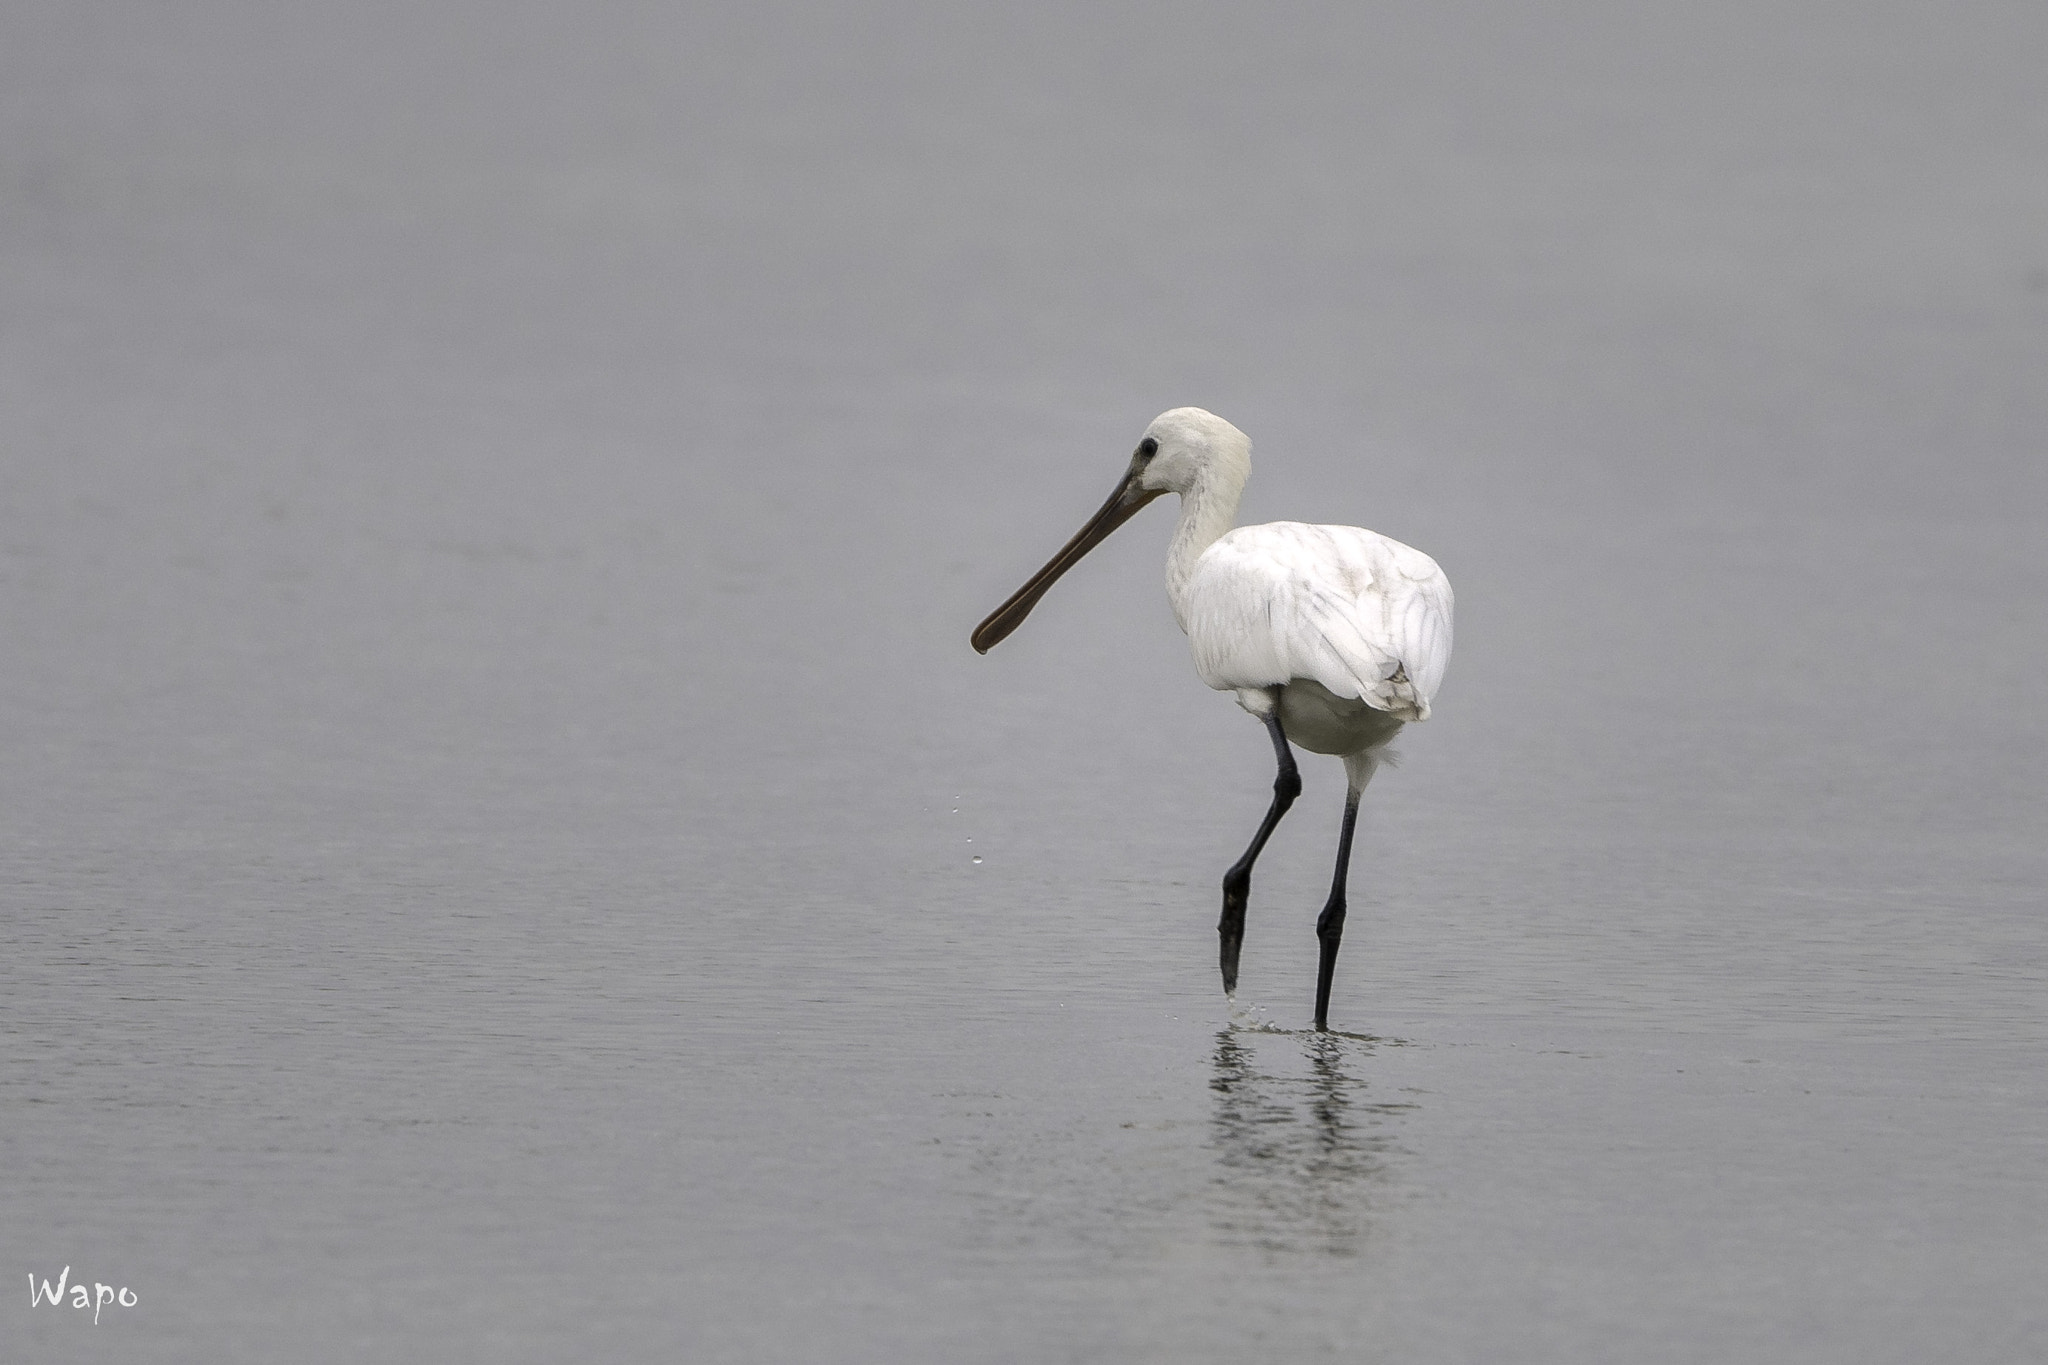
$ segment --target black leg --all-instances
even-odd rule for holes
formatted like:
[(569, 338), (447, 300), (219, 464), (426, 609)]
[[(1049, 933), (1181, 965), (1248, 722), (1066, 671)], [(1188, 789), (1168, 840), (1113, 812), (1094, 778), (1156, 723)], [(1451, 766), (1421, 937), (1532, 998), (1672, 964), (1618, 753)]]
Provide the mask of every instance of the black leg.
[(1317, 1031), (1327, 1031), (1327, 1012), (1335, 966), (1346, 916), (1346, 884), (1360, 793), (1354, 788), (1348, 792), (1343, 819), (1334, 877), (1330, 896), (1317, 922), (1317, 934), (1321, 944), (1314, 1021)]
[(1223, 908), (1219, 924), (1221, 973), (1226, 994), (1234, 994), (1252, 867), (1271, 834), (1302, 789), (1299, 774), (1280, 721), (1277, 706), (1264, 719), (1275, 749), (1278, 767), (1272, 804), (1246, 852), (1227, 872), (1223, 880)]

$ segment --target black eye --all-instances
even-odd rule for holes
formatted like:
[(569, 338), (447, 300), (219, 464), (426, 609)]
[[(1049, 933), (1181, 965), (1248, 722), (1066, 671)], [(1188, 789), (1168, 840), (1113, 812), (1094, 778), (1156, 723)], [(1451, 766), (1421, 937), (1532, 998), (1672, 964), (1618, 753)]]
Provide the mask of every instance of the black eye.
[(1137, 457), (1144, 460), (1149, 460), (1157, 453), (1158, 443), (1155, 438), (1147, 437), (1139, 445), (1136, 452)]

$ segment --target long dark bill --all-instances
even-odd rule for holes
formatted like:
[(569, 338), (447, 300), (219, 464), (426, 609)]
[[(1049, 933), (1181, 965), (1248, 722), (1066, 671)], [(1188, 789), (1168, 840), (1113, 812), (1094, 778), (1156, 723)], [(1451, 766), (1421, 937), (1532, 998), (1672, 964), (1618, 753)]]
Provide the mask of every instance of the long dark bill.
[(1016, 592), (977, 627), (970, 638), (976, 652), (985, 653), (1013, 632), (1058, 578), (1150, 501), (1162, 494), (1163, 490), (1144, 489), (1138, 479), (1147, 461), (1134, 456), (1129, 471), (1106, 502), (1069, 542)]

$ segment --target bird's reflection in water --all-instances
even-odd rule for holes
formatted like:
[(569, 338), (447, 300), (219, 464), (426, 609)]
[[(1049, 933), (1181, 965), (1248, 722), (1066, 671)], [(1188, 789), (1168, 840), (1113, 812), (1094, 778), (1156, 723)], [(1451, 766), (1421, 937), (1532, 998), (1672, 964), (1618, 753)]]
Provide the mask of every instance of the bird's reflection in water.
[(1356, 1255), (1367, 1231), (1371, 1192), (1384, 1177), (1395, 1118), (1413, 1104), (1373, 1100), (1364, 1073), (1377, 1040), (1329, 1033), (1256, 1032), (1227, 1029), (1219, 1033), (1214, 1058), (1213, 1144), (1218, 1157), (1216, 1228), (1226, 1242), (1269, 1251)]

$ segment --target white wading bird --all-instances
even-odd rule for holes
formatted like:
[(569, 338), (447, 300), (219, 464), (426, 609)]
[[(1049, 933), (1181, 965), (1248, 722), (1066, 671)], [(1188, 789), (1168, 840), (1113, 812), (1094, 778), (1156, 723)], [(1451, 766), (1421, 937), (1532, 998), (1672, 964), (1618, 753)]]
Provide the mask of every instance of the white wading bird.
[(1384, 536), (1354, 527), (1281, 522), (1231, 529), (1250, 466), (1250, 440), (1230, 423), (1198, 407), (1166, 411), (1150, 424), (1114, 494), (1064, 548), (972, 633), (972, 646), (983, 654), (1013, 632), (1057, 579), (1148, 502), (1170, 491), (1181, 495), (1181, 514), (1169, 548), (1165, 581), (1172, 609), (1190, 641), (1197, 673), (1210, 688), (1234, 692), (1241, 707), (1265, 723), (1279, 764), (1271, 806), (1248, 848), (1224, 876), (1220, 956), (1224, 990), (1233, 998), (1253, 863), (1302, 787), (1288, 740), (1307, 750), (1344, 757), (1348, 786), (1332, 889), (1317, 923), (1320, 952), (1314, 1026), (1327, 1030), (1328, 1000), (1346, 912), (1345, 886), (1359, 798), (1404, 722), (1426, 720), (1452, 650), (1453, 593), (1444, 574), (1429, 556)]

